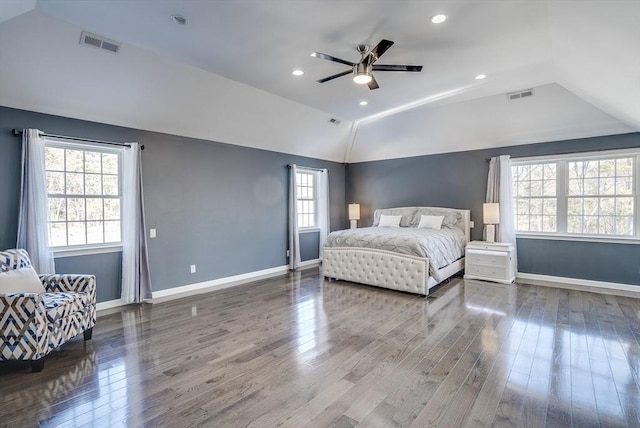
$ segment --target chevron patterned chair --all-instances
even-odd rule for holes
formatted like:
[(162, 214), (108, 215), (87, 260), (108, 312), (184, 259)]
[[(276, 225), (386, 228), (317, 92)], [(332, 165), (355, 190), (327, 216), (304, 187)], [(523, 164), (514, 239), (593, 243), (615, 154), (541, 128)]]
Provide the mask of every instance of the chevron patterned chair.
[(85, 340), (91, 339), (93, 327), (96, 321), (96, 283), (94, 275), (36, 275), (26, 251), (21, 249), (0, 251), (0, 361), (13, 360), (30, 360), (33, 373), (44, 369), (44, 356), (83, 331)]

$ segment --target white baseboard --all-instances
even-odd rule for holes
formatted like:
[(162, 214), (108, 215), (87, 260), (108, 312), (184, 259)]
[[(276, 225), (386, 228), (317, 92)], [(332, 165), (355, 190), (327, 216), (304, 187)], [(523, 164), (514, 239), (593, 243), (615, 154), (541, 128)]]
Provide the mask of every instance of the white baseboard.
[(545, 286), (553, 286), (563, 288), (571, 288), (589, 291), (610, 290), (629, 292), (640, 296), (640, 285), (626, 284), (591, 280), (535, 274), (517, 272), (516, 277), (516, 281), (520, 280), (521, 282)]
[(321, 260), (319, 259), (312, 259), (314, 260), (309, 260), (301, 262), (299, 266), (299, 268), (308, 268), (318, 266), (321, 264)]
[(102, 311), (126, 305), (122, 300), (118, 299), (114, 300), (113, 300), (102, 302), (98, 302), (96, 305), (96, 310), (98, 311)]
[(152, 302), (157, 303), (157, 302), (190, 295), (222, 289), (268, 277), (280, 275), (287, 272), (290, 268), (286, 265), (238, 275), (197, 283), (152, 292)]

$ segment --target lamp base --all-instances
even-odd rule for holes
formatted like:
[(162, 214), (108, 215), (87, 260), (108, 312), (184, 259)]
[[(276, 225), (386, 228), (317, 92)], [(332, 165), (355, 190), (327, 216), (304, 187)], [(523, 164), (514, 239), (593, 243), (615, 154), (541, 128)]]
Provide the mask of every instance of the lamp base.
[(491, 224), (487, 224), (486, 227), (486, 242), (490, 243), (494, 243), (495, 241), (495, 225)]
[(356, 229), (357, 227), (357, 220), (350, 220), (350, 228), (352, 229)]

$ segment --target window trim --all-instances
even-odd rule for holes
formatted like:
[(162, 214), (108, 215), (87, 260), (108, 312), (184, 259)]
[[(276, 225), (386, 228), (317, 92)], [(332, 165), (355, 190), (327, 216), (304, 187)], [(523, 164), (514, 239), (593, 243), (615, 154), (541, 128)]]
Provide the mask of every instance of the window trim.
[(101, 254), (122, 252), (123, 248), (122, 244), (119, 243), (114, 245), (108, 244), (101, 245), (93, 244), (89, 244), (82, 246), (52, 247), (49, 248), (53, 253), (55, 258), (61, 258)]
[[(640, 148), (631, 148), (596, 151), (570, 153), (512, 158), (511, 162), (512, 166), (551, 162), (564, 163), (580, 161), (601, 160), (624, 157), (633, 157), (634, 179), (632, 185), (632, 195), (634, 199), (634, 234), (629, 236), (619, 235), (599, 235), (566, 233), (566, 226), (567, 206), (568, 196), (566, 191), (568, 184), (568, 174), (565, 167), (561, 169), (564, 173), (562, 177), (556, 176), (557, 186), (557, 229), (560, 229), (561, 222), (564, 226), (563, 232), (541, 232), (515, 231), (516, 238), (527, 239), (555, 240), (611, 243), (630, 244), (640, 244)], [(557, 173), (561, 170), (557, 168)]]
[[(53, 253), (54, 258), (74, 257), (88, 255), (121, 252), (123, 248), (122, 239), (122, 214), (123, 184), (122, 179), (124, 147), (107, 146), (102, 144), (87, 142), (80, 143), (73, 140), (68, 140), (55, 136), (50, 137), (45, 137), (45, 147), (64, 149), (88, 151), (93, 151), (101, 153), (107, 153), (118, 154), (118, 196), (120, 200), (120, 226), (121, 240), (116, 242), (97, 243), (77, 245), (55, 246), (49, 246), (49, 250)], [(50, 195), (47, 191), (47, 201)], [(47, 228), (49, 223), (47, 219)], [(45, 165), (45, 173), (47, 171)], [(86, 197), (86, 193), (82, 195)]]

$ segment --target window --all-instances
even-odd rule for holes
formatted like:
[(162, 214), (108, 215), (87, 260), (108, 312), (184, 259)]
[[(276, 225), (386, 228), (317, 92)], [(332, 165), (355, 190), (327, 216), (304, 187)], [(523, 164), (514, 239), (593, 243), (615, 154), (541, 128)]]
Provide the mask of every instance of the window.
[(514, 203), (514, 219), (517, 232), (583, 236), (628, 237), (639, 237), (640, 211), (638, 194), (640, 186), (639, 181), (640, 155), (637, 150), (631, 151), (623, 151), (590, 153), (560, 156), (553, 159), (549, 158), (513, 159), (512, 164), (512, 184)]
[(56, 142), (46, 143), (45, 154), (45, 167), (49, 213), (49, 243), (52, 248), (58, 248), (120, 243), (121, 239), (121, 154), (118, 150), (81, 146), (69, 143)]
[(557, 232), (557, 206), (556, 163), (539, 163), (522, 165), (512, 167), (514, 205), (516, 230), (521, 231)]
[(310, 172), (297, 172), (296, 175), (297, 212), (298, 227), (301, 228), (314, 227), (317, 225), (316, 218), (316, 203), (315, 174)]
[(568, 191), (567, 225), (569, 233), (628, 235), (633, 235), (633, 214), (634, 210), (633, 183), (633, 156), (615, 159), (567, 162), (569, 172)]

